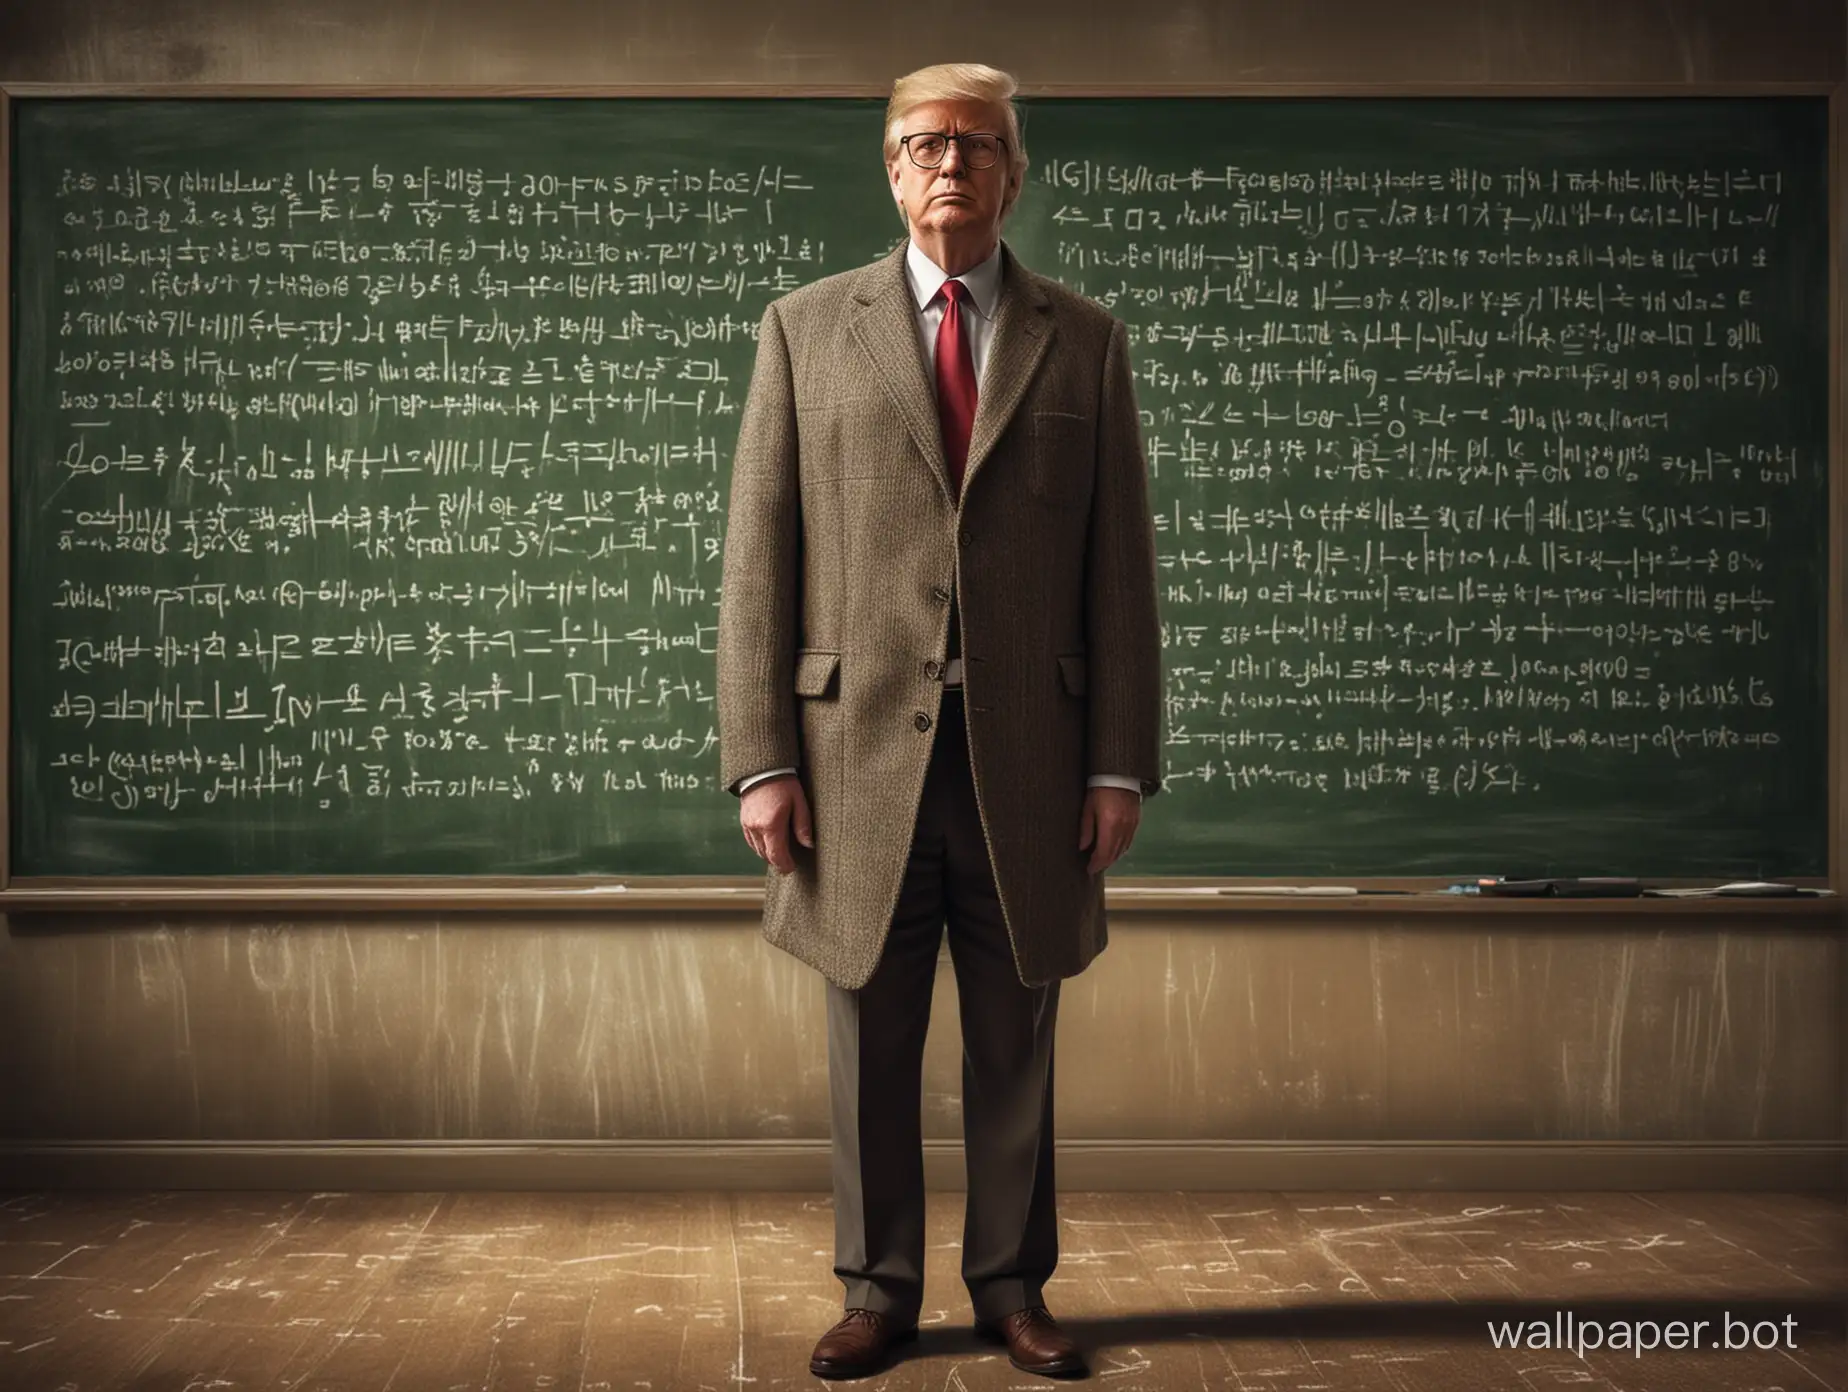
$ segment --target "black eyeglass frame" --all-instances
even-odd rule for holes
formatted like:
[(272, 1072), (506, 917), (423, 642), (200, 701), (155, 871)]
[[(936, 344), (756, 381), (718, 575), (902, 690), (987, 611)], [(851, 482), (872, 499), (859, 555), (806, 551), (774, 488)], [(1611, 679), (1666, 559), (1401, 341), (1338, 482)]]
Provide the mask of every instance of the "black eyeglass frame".
[[(1011, 150), (1004, 137), (991, 132), (979, 132), (953, 133), (941, 131), (919, 131), (902, 137), (899, 143), (914, 166), (923, 169), (938, 169), (947, 155), (950, 141), (956, 143), (962, 153), (963, 162), (969, 169), (988, 169), (1000, 162), (1000, 153), (990, 164), (976, 165), (970, 158), (966, 140), (977, 137), (994, 140), (1002, 153)], [(926, 164), (919, 160), (910, 143), (913, 139), (935, 137), (945, 141), (944, 154), (933, 164)]]

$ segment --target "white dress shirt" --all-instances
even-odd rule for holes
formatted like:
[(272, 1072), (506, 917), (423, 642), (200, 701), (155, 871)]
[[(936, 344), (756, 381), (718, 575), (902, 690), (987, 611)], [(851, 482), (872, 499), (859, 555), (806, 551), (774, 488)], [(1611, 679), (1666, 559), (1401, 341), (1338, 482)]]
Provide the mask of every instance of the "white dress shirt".
[[(978, 387), (978, 399), (991, 345), (1001, 286), (1000, 248), (999, 243), (986, 260), (957, 277), (969, 291), (965, 307), (974, 311), (963, 316), (963, 329), (971, 347), (972, 364)], [(938, 294), (950, 276), (921, 250), (915, 241), (908, 242), (905, 261), (906, 278), (913, 297), (919, 344), (934, 396), (936, 389), (936, 342), (947, 302)], [(1089, 777), (1087, 786), (1112, 786), (1140, 792), (1140, 780), (1123, 775), (1095, 774)], [(943, 680), (947, 689), (961, 686), (962, 659), (956, 657), (946, 662)], [(757, 774), (740, 781), (740, 794), (764, 779), (796, 772), (794, 768), (780, 768)]]
[[(928, 381), (936, 392), (936, 344), (947, 301), (939, 296), (940, 289), (950, 277), (912, 242), (908, 243), (905, 270), (916, 308), (915, 318)], [(971, 349), (973, 367), (979, 391), (984, 376), (1000, 292), (1000, 251), (999, 244), (987, 259), (958, 277), (969, 293), (966, 308), (974, 308), (975, 314), (965, 317), (964, 327)]]

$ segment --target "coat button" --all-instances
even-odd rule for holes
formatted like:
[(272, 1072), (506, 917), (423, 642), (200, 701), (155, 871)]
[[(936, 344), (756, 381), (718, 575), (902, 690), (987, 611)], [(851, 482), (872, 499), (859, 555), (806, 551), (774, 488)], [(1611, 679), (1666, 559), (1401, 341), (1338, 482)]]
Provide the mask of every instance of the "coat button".
[(920, 711), (916, 713), (914, 720), (914, 724), (917, 730), (921, 732), (929, 729), (931, 723), (930, 718), (925, 712)]
[(961, 542), (964, 546), (971, 544), (973, 539), (971, 530), (965, 527), (959, 533)]
[(927, 660), (923, 665), (924, 674), (928, 679), (935, 680), (939, 677), (942, 671), (942, 666), (934, 660)]
[(951, 596), (950, 591), (942, 585), (932, 586), (931, 594), (933, 598), (941, 603), (949, 603)]

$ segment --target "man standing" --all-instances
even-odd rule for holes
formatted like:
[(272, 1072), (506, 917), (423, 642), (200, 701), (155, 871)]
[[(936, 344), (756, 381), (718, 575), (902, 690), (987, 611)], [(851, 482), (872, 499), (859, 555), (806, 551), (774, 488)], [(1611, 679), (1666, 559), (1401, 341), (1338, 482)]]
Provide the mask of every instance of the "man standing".
[(814, 282), (766, 310), (733, 469), (717, 650), (722, 785), (740, 796), (745, 839), (767, 863), (764, 935), (827, 977), (836, 1271), (846, 1288), (846, 1316), (817, 1344), (810, 1370), (839, 1378), (877, 1371), (894, 1341), (914, 1337), (922, 1296), (925, 1212), (920, 1115), (922, 1057), (938, 953), (947, 922), (964, 1041), (963, 1110), (968, 1187), (961, 1267), (980, 1331), (1006, 1343), (1015, 1367), (1056, 1376), (1085, 1372), (1083, 1357), (1045, 1309), (1041, 1290), (1058, 1261), (1053, 1156), (1053, 1047), (1059, 980), (1082, 971), (1107, 942), (1102, 874), (1132, 842), (1143, 796), (1158, 791), (1161, 678), (1153, 535), (1125, 327), (1097, 305), (1024, 268), (999, 238), (1026, 171), (1011, 76), (981, 65), (944, 64), (899, 79), (888, 107), (884, 157), (908, 241), (878, 263)]

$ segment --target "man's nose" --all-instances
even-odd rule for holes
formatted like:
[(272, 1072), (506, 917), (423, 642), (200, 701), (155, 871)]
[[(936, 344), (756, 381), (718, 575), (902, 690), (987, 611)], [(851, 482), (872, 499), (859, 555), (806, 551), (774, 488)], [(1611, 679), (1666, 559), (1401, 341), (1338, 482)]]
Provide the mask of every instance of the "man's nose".
[(947, 148), (939, 167), (940, 171), (949, 174), (954, 174), (966, 172), (962, 159), (962, 148), (960, 142), (952, 140), (948, 142)]

